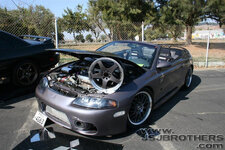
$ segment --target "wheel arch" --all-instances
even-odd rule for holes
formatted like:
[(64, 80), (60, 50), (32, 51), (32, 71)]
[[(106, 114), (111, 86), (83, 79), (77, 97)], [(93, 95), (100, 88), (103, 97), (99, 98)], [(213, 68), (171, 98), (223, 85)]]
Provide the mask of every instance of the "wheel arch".
[(150, 92), (149, 94), (151, 95), (153, 103), (154, 103), (154, 91), (152, 87), (150, 86), (146, 86), (142, 88), (139, 92), (146, 89)]

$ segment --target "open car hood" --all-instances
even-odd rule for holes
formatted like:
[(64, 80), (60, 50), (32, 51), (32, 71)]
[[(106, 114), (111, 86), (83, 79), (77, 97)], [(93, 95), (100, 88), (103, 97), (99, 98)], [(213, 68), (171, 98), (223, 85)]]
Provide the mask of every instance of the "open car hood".
[(69, 49), (48, 49), (48, 51), (52, 51), (61, 53), (73, 56), (78, 58), (83, 57), (91, 56), (102, 57), (109, 57), (114, 59), (118, 61), (118, 60), (123, 62), (126, 63), (127, 63), (134, 66), (135, 67), (137, 67), (144, 72), (146, 71), (141, 67), (133, 62), (126, 59), (122, 58), (119, 56), (115, 54), (106, 52), (94, 51), (81, 50)]

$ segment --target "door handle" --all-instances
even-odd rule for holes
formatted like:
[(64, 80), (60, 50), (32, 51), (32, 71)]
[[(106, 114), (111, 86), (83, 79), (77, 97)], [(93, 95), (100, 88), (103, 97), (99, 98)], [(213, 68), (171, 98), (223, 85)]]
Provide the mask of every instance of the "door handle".
[(160, 78), (164, 78), (165, 76), (163, 73), (160, 77)]
[(160, 83), (162, 83), (164, 79), (165, 75), (163, 73), (160, 77)]

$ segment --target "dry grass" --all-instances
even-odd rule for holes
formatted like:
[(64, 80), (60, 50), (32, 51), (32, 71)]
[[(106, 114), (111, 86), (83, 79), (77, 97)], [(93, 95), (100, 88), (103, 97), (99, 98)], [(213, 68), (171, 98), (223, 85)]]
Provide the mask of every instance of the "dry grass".
[[(190, 51), (190, 52), (194, 59), (194, 61), (198, 62), (205, 61), (206, 54), (206, 50), (207, 42), (204, 40), (195, 40), (192, 45), (186, 46), (185, 47), (184, 41), (180, 42), (167, 41), (153, 42), (149, 42), (151, 43), (158, 44), (162, 44), (175, 45), (182, 46)], [(210, 42), (209, 57), (209, 61), (225, 61), (225, 40), (211, 40)], [(83, 44), (81, 45), (74, 45), (64, 46), (60, 46), (60, 48), (64, 48), (75, 49), (86, 50), (93, 51), (105, 44)], [(63, 55), (62, 56), (62, 61), (69, 60), (70, 60), (73, 58)]]
[(63, 46), (60, 46), (60, 48), (64, 48), (75, 49), (84, 50), (93, 51), (104, 45), (105, 44), (83, 44), (81, 45), (69, 45), (65, 46), (67, 45)]

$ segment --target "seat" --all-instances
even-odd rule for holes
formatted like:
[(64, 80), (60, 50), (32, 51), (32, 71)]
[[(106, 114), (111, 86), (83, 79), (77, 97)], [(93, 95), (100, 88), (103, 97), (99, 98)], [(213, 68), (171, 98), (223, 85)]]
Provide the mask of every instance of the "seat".
[(171, 57), (175, 60), (180, 56), (178, 55), (177, 55), (176, 51), (170, 51), (171, 55)]

